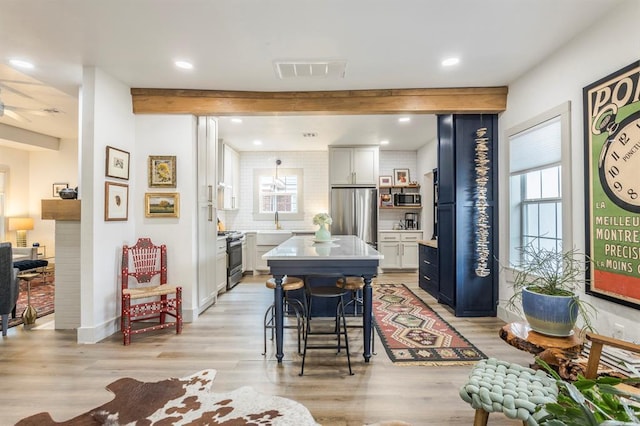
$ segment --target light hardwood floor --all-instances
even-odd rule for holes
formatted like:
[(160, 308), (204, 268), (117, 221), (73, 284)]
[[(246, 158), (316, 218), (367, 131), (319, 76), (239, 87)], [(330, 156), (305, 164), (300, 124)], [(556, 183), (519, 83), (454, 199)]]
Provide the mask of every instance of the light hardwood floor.
[[(416, 425), (472, 425), (474, 412), (457, 394), (464, 383), (472, 366), (429, 367), (425, 366), (397, 366), (390, 362), (376, 335), (376, 352), (369, 363), (364, 363), (362, 356), (361, 330), (349, 329), (354, 376), (348, 376), (345, 358), (325, 351), (309, 351), (304, 377), (299, 377), (301, 357), (296, 353), (294, 330), (286, 330), (285, 359), (279, 366), (275, 359), (275, 345), (268, 340), (268, 355), (262, 356), (262, 323), (264, 312), (272, 301), (273, 293), (264, 286), (265, 276), (245, 276), (241, 284), (225, 294), (194, 323), (186, 324), (182, 335), (167, 330), (133, 336), (131, 346), (123, 346), (120, 332), (95, 345), (77, 345), (74, 331), (56, 331), (45, 327), (28, 331), (21, 326), (10, 329), (8, 336), (0, 340), (0, 425), (9, 425), (26, 416), (47, 410), (56, 421), (66, 420), (109, 401), (113, 396), (104, 387), (122, 376), (145, 381), (156, 381), (171, 377), (182, 377), (203, 369), (213, 368), (218, 371), (213, 387), (214, 391), (226, 391), (249, 385), (261, 392), (295, 399), (306, 406), (321, 425), (362, 425), (394, 419)], [(405, 283), (462, 334), (488, 356), (526, 365), (532, 361), (532, 356), (507, 345), (497, 335), (502, 322), (496, 318), (457, 318), (418, 287), (416, 273), (381, 274), (375, 282)], [(517, 425), (522, 423), (508, 420), (501, 414), (490, 414), (489, 425)], [(38, 319), (37, 324), (44, 325), (49, 317)]]

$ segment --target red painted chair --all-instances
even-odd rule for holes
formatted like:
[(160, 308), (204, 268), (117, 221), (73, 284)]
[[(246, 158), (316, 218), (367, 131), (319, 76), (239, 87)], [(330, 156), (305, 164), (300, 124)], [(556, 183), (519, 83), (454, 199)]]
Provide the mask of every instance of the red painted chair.
[[(178, 286), (167, 285), (167, 262), (166, 245), (155, 246), (149, 238), (139, 238), (135, 246), (123, 246), (121, 275), (122, 297), (121, 328), (125, 346), (130, 344), (131, 335), (175, 326), (177, 335), (182, 332), (182, 287)], [(132, 328), (133, 322), (142, 322), (143, 326)], [(176, 320), (170, 322), (166, 322), (167, 314)]]

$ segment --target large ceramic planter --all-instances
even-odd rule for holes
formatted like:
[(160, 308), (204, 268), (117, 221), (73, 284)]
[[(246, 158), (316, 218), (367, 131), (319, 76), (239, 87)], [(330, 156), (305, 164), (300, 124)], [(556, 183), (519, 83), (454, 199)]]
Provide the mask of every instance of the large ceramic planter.
[(534, 331), (547, 335), (564, 337), (572, 334), (577, 319), (578, 311), (577, 296), (553, 296), (536, 293), (525, 288), (522, 291), (522, 299), (523, 311), (529, 324)]

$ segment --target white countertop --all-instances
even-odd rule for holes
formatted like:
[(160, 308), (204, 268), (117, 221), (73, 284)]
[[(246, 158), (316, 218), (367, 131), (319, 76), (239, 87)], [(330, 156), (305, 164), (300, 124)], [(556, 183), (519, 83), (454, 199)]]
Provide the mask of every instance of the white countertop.
[(261, 259), (270, 260), (292, 260), (292, 258), (303, 260), (318, 259), (364, 260), (381, 259), (385, 257), (372, 247), (356, 236), (346, 235), (333, 235), (331, 242), (316, 243), (313, 236), (298, 236), (292, 237), (263, 255)]

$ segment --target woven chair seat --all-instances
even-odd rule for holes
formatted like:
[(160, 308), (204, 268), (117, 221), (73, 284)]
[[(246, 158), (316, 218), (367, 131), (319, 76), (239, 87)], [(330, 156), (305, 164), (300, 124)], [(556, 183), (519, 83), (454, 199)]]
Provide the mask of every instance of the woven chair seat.
[(557, 400), (558, 390), (555, 380), (542, 370), (537, 370), (491, 358), (477, 363), (470, 374), (469, 380), (460, 390), (460, 397), (475, 409), (484, 411), (486, 413), (501, 412), (509, 418), (519, 420), (530, 426), (538, 426), (537, 420), (546, 413), (542, 410), (536, 413), (536, 408), (540, 405)]
[(346, 290), (354, 291), (359, 290), (364, 288), (364, 280), (360, 277), (347, 277), (343, 279), (343, 278), (337, 280), (336, 285), (337, 286)]
[(150, 287), (144, 287), (123, 289), (123, 295), (130, 295), (130, 299), (137, 299), (155, 296), (159, 296), (172, 294), (176, 293), (177, 286), (163, 285), (158, 286)]
[[(293, 277), (289, 277), (287, 276), (282, 279), (282, 287), (284, 291), (291, 291), (303, 288), (304, 284), (303, 280)], [(266, 287), (270, 289), (276, 289), (276, 283), (274, 278), (271, 278), (266, 281)]]

